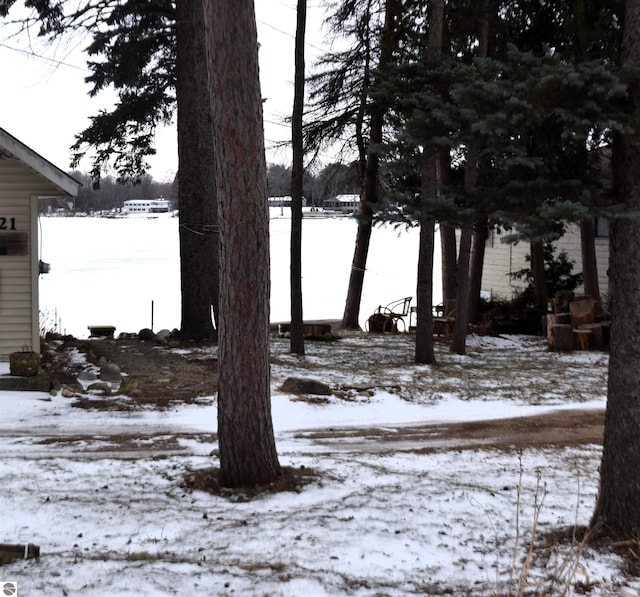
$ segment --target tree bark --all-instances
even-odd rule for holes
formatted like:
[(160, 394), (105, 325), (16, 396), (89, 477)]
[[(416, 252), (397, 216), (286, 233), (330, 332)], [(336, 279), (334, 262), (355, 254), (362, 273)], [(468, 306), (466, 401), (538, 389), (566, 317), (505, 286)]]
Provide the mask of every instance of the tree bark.
[[(446, 305), (447, 300), (455, 300), (456, 294), (456, 275), (457, 253), (457, 243), (455, 227), (445, 222), (440, 222), (440, 229), (441, 256), (442, 278), (443, 302)], [(448, 150), (444, 150), (440, 152), (439, 170), (440, 174), (440, 179), (443, 185), (447, 185), (451, 179), (451, 156)]]
[[(438, 149), (425, 147), (421, 172), (421, 203), (419, 248), (416, 299), (417, 318), (416, 327), (416, 340), (414, 361), (418, 364), (432, 364), (436, 362), (433, 341), (433, 262), (435, 221), (428, 213), (428, 204), (437, 198), (438, 187)], [(426, 69), (435, 67), (441, 59), (444, 22), (444, 0), (433, 0), (425, 54), (425, 65)]]
[[(454, 332), (450, 348), (451, 352), (461, 355), (466, 354), (466, 342), (468, 323), (470, 287), (470, 261), (473, 230), (473, 224), (469, 223), (462, 226), (456, 274), (456, 306)], [(465, 190), (471, 193), (477, 188), (477, 143), (472, 141), (467, 151), (465, 170)]]
[(472, 224), (467, 224), (462, 227), (457, 267), (457, 285), (455, 318), (454, 331), (450, 348), (450, 352), (460, 355), (466, 355), (466, 342), (468, 323), (470, 280), (469, 277), (469, 267), (473, 228)]
[(469, 322), (473, 324), (478, 322), (480, 317), (482, 301), (481, 297), (482, 283), (482, 278), (486, 245), (488, 237), (488, 221), (486, 217), (482, 217), (476, 221), (473, 234), (471, 251), (470, 272), (469, 307)]
[[(435, 223), (433, 218), (426, 216), (420, 216), (420, 225), (416, 299), (416, 339), (414, 359), (416, 364), (432, 364), (436, 362), (433, 338), (433, 316), (432, 312), (433, 300), (433, 278)], [(424, 159), (422, 175), (421, 191), (423, 204), (436, 197), (437, 191), (437, 156), (428, 154)]]
[(532, 277), (534, 290), (535, 302), (535, 307), (546, 314), (548, 300), (546, 284), (546, 278), (544, 258), (544, 242), (536, 240), (530, 242), (530, 252)]
[[(637, 331), (640, 327), (640, 311), (637, 304), (640, 299), (640, 219), (633, 217), (615, 220), (611, 229), (610, 243), (611, 315), (608, 390), (600, 481), (600, 492), (590, 526), (603, 533), (625, 534), (632, 533), (635, 538), (640, 528), (640, 407), (640, 353), (637, 349)], [(629, 213), (636, 213), (640, 206), (640, 147), (635, 136), (625, 135), (620, 146), (614, 144), (614, 151), (620, 148), (622, 171), (615, 175), (620, 184), (621, 197)], [(625, 16), (622, 65), (634, 68), (640, 60), (640, 0), (628, 0), (625, 4)], [(640, 90), (637, 79), (629, 91), (636, 121), (640, 115)]]
[[(466, 330), (468, 322), (476, 323), (479, 316), (481, 304), (481, 289), (486, 239), (488, 235), (488, 224), (486, 216), (477, 219), (469, 233), (471, 237), (469, 241), (469, 250), (470, 254), (467, 266), (468, 270), (467, 306), (460, 304), (460, 309), (464, 309), (463, 315), (466, 319), (464, 333), (466, 341)], [(473, 190), (477, 187), (477, 183), (481, 166), (479, 159), (478, 143), (474, 141), (470, 145), (468, 158), (471, 157), (471, 162), (467, 161), (469, 169), (465, 174), (465, 184), (469, 190)], [(479, 44), (477, 54), (479, 58), (483, 59), (487, 57), (489, 40), (489, 20), (487, 14), (480, 16), (479, 25)], [(451, 347), (458, 342), (455, 336)], [(463, 243), (461, 238), (461, 248)]]
[[(360, 330), (359, 319), (359, 314), (367, 260), (373, 222), (373, 208), (378, 200), (378, 183), (379, 157), (377, 147), (382, 141), (385, 107), (378, 102), (374, 102), (372, 109), (370, 125), (370, 134), (364, 176), (363, 189), (361, 197), (356, 241), (342, 323), (344, 329)], [(379, 68), (388, 65), (392, 59), (394, 47), (394, 18), (397, 0), (387, 0), (385, 6), (385, 19), (382, 32)]]
[(305, 85), (305, 59), (304, 48), (306, 21), (306, 0), (298, 0), (297, 9), (297, 21), (295, 49), (294, 101), (292, 119), (292, 147), (293, 153), (291, 187), (291, 233), (290, 256), (290, 289), (291, 305), (290, 352), (301, 355), (305, 354), (304, 339), (302, 281), (302, 206), (304, 167), (303, 124), (304, 89)]
[(456, 295), (456, 275), (457, 253), (457, 246), (456, 231), (454, 226), (441, 221), (440, 226), (441, 256), (442, 268), (443, 301), (446, 305), (446, 300), (454, 300)]
[(211, 340), (218, 337), (211, 314), (217, 319), (219, 283), (219, 250), (217, 201), (215, 179), (211, 106), (208, 98), (206, 46), (202, 0), (185, 0), (177, 3), (177, 29), (176, 90), (179, 170), (178, 177), (179, 232), (181, 299), (181, 335), (188, 340)]
[(206, 21), (210, 58), (208, 62), (213, 109), (216, 176), (219, 202), (221, 245), (221, 285), (220, 300), (218, 420), (219, 451), (222, 482), (229, 487), (253, 486), (273, 482), (280, 474), (271, 417), (269, 350), (269, 229), (261, 94), (258, 71), (258, 46), (253, 0), (202, 0), (212, 8)]
[(592, 218), (588, 218), (580, 221), (580, 233), (582, 260), (583, 276), (583, 282), (586, 296), (587, 294), (599, 302), (601, 301), (599, 287), (597, 265), (595, 245), (595, 235), (594, 222)]

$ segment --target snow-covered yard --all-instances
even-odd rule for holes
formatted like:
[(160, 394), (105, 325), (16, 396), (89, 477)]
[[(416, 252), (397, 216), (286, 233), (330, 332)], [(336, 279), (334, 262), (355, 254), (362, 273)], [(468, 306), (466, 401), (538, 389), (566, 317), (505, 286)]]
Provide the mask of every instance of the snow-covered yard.
[[(412, 365), (412, 337), (348, 334), (334, 343), (308, 343), (305, 360), (289, 355), (287, 341), (272, 341), (272, 396), (274, 424), (281, 464), (315, 473), (302, 491), (226, 498), (183, 488), (187, 473), (215, 465), (216, 398), (170, 411), (103, 412), (73, 408), (71, 399), (28, 393), (1, 393), (4, 414), (0, 427), (0, 476), (2, 480), (0, 542), (40, 544), (40, 560), (17, 560), (0, 568), (0, 581), (18, 581), (18, 595), (311, 595), (577, 595), (587, 587), (592, 595), (639, 595), (640, 581), (624, 576), (619, 557), (568, 543), (540, 546), (545, 535), (587, 524), (595, 504), (601, 448), (598, 444), (559, 446), (466, 449), (463, 443), (442, 446), (425, 440), (386, 442), (383, 436), (409, 425), (473, 421), (565, 411), (573, 408), (601, 410), (605, 405), (607, 356), (601, 353), (551, 354), (540, 337), (470, 338), (468, 357), (452, 356), (439, 344), (437, 367)], [(278, 389), (288, 375), (315, 377), (336, 388), (350, 388), (324, 402), (297, 400)], [(365, 428), (379, 432), (363, 437), (342, 432), (329, 439), (314, 431)], [(533, 534), (535, 547), (530, 560), (526, 559)], [(117, 445), (126, 436), (127, 450)]]

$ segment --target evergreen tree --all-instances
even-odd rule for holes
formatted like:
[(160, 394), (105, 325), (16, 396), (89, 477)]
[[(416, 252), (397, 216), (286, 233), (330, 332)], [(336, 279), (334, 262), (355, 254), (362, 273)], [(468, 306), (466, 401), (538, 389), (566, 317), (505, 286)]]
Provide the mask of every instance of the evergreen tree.
[[(181, 329), (186, 338), (199, 339), (216, 337), (211, 313), (217, 314), (218, 264), (216, 231), (217, 211), (210, 155), (211, 147), (199, 139), (210, 118), (204, 111), (208, 103), (202, 96), (205, 91), (206, 78), (202, 76), (203, 61), (195, 56), (202, 51), (203, 42), (197, 40), (197, 25), (202, 26), (202, 20), (184, 19), (181, 24), (182, 47), (177, 61), (176, 7), (172, 0), (153, 1), (149, 0), (85, 0), (79, 3), (48, 0), (33, 2), (25, 0), (25, 6), (32, 9), (32, 16), (25, 20), (24, 26), (39, 22), (41, 35), (53, 40), (61, 34), (82, 33), (92, 38), (86, 50), (93, 59), (87, 64), (92, 73), (87, 80), (93, 85), (92, 96), (112, 85), (118, 92), (118, 101), (111, 111), (103, 110), (90, 119), (90, 125), (75, 136), (72, 165), (76, 166), (87, 153), (91, 155), (91, 176), (97, 186), (103, 173), (112, 163), (120, 182), (138, 181), (148, 167), (146, 158), (156, 152), (153, 146), (156, 126), (172, 122), (176, 105), (176, 87), (180, 88), (178, 147), (180, 166), (185, 170), (179, 180), (182, 314)], [(188, 15), (198, 8), (192, 2), (180, 7)], [(13, 1), (3, 0), (0, 14), (7, 13)]]
[[(491, 58), (471, 60), (470, 50), (475, 44), (460, 41), (467, 38), (453, 32), (450, 18), (449, 38), (455, 51), (436, 68), (424, 71), (414, 62), (408, 62), (387, 78), (385, 92), (397, 99), (394, 103), (396, 134), (388, 156), (397, 159), (393, 175), (407, 186), (406, 199), (390, 218), (417, 219), (425, 207), (439, 222), (460, 225), (478, 219), (509, 228), (515, 233), (513, 237), (537, 242), (555, 234), (555, 223), (568, 220), (579, 221), (607, 205), (606, 187), (601, 168), (601, 148), (609, 141), (610, 131), (628, 126), (625, 103), (627, 86), (618, 75), (614, 63), (607, 57), (574, 64), (548, 49), (527, 27), (516, 36), (512, 30), (516, 16), (498, 11), (490, 19), (497, 33), (489, 37), (494, 45), (487, 53)], [(459, 164), (447, 184), (441, 186), (438, 200), (421, 207), (415, 205), (415, 180), (408, 168), (417, 149), (435, 144), (452, 153), (453, 164)], [(470, 147), (476, 147), (476, 163), (481, 166), (474, 189), (465, 188), (464, 178), (455, 176), (456, 170), (462, 171)], [(459, 18), (464, 13), (465, 3), (453, 2), (452, 13)], [(530, 50), (524, 52), (503, 40), (518, 41)], [(503, 23), (495, 23), (495, 15), (501, 16)], [(537, 15), (532, 22), (538, 30)]]
[(177, 119), (179, 171), (178, 175), (181, 300), (181, 337), (190, 340), (215, 340), (218, 334), (211, 316), (218, 317), (219, 297), (219, 241), (217, 188), (214, 164), (215, 152), (207, 69), (207, 54), (203, 2), (199, 0), (181, 0), (177, 5), (177, 50), (176, 71)]
[[(640, 327), (640, 311), (637, 306), (640, 295), (640, 279), (636, 266), (640, 258), (640, 220), (637, 215), (640, 210), (640, 151), (637, 134), (627, 133), (616, 137), (621, 158), (616, 164), (616, 180), (626, 211), (625, 215), (615, 220), (611, 228), (610, 248), (611, 330), (608, 387), (599, 493), (591, 523), (596, 535), (607, 535), (619, 540), (635, 540), (640, 529), (640, 460), (638, 456), (640, 425), (638, 417), (638, 389), (640, 385), (640, 354), (637, 348), (637, 331)], [(630, 111), (636, 119), (640, 118), (640, 91), (637, 68), (640, 58), (640, 0), (627, 0), (625, 5), (623, 65), (627, 70), (631, 82)]]
[(392, 62), (395, 49), (396, 20), (400, 5), (399, 0), (367, 0), (363, 2), (347, 0), (332, 4), (329, 23), (333, 31), (352, 42), (346, 51), (326, 54), (317, 66), (318, 71), (309, 77), (310, 99), (305, 137), (307, 148), (317, 152), (328, 145), (342, 143), (344, 148), (355, 149), (360, 169), (361, 187), (359, 193), (361, 197), (356, 241), (342, 324), (346, 329), (359, 329), (359, 310), (375, 207), (379, 198), (379, 145), (382, 141), (386, 105), (372, 98), (371, 91), (375, 81), (375, 71)]
[(216, 178), (218, 186), (220, 211), (221, 257), (220, 330), (219, 335), (218, 432), (222, 481), (228, 487), (254, 486), (273, 482), (281, 473), (276, 450), (271, 416), (269, 352), (269, 222), (266, 192), (266, 168), (262, 119), (262, 103), (258, 71), (258, 46), (253, 0), (208, 0), (211, 10), (205, 17), (210, 58), (208, 62), (214, 134)]

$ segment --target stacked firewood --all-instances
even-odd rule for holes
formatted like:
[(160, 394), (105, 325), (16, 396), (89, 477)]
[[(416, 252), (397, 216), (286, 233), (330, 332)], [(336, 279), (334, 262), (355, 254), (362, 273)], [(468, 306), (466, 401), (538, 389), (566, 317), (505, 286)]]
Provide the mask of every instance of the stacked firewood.
[(599, 302), (588, 296), (575, 297), (570, 291), (560, 291), (552, 301), (552, 313), (547, 314), (547, 335), (550, 349), (559, 351), (582, 350), (603, 350), (608, 347), (609, 335), (609, 321), (608, 314), (603, 311)]

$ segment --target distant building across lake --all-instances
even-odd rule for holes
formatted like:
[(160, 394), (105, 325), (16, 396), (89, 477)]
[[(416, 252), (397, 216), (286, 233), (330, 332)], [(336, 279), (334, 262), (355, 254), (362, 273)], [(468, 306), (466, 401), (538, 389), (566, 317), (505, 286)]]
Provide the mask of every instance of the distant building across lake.
[(171, 202), (163, 198), (150, 200), (149, 199), (141, 200), (130, 200), (124, 201), (122, 213), (125, 214), (147, 214), (166, 213), (172, 211)]
[(341, 194), (324, 201), (322, 206), (324, 210), (350, 214), (358, 212), (360, 201), (360, 196), (356, 194)]

